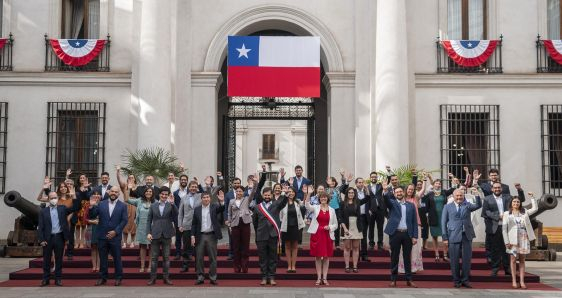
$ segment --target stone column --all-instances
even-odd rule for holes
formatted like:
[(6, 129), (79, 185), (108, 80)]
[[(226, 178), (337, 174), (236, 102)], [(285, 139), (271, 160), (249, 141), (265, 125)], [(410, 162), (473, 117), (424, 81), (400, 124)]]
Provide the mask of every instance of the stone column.
[(355, 151), (355, 73), (351, 72), (332, 72), (326, 74), (323, 81), (328, 91), (328, 109), (329, 113), (328, 120), (328, 127), (329, 131), (328, 142), (328, 158), (329, 162), (328, 171), (329, 175), (339, 178), (339, 171), (342, 169), (354, 173), (356, 156)]
[(197, 177), (200, 179), (209, 174), (213, 175), (217, 170), (217, 140), (218, 136), (217, 117), (217, 96), (222, 77), (220, 72), (198, 72), (191, 74), (191, 83), (192, 91), (191, 102), (191, 109), (185, 119), (191, 123), (191, 154), (190, 159), (186, 164), (188, 167), (190, 177)]
[(132, 80), (138, 83), (138, 136), (137, 145), (139, 149), (157, 146), (167, 149), (171, 148), (171, 86), (170, 49), (170, 22), (171, 16), (170, 1), (148, 0), (143, 0), (141, 14), (138, 71), (133, 77), (138, 76), (138, 80)]
[(376, 150), (375, 155), (376, 167), (380, 169), (387, 165), (395, 167), (409, 162), (409, 115), (408, 88), (408, 67), (406, 21), (406, 9), (405, 0), (377, 0), (376, 52), (375, 115), (375, 126), (373, 132)]

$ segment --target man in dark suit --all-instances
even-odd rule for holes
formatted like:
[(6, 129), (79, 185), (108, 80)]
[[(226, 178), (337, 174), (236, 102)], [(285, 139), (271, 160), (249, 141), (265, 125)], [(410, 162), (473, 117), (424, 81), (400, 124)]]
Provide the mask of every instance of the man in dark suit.
[[(455, 288), (460, 288), (461, 285), (467, 288), (473, 288), (469, 281), (472, 252), (472, 240), (476, 237), (471, 220), (471, 213), (481, 208), (482, 204), (478, 193), (475, 189), (471, 190), (476, 194), (476, 203), (472, 204), (465, 199), (464, 190), (456, 189), (453, 193), (454, 203), (445, 205), (443, 212), (441, 223), (442, 227), (442, 236), (444, 244), (448, 246), (448, 250), (450, 258), (450, 264)], [(461, 278), (460, 261), (462, 256), (462, 276)]]
[(502, 231), (502, 226), (503, 212), (508, 210), (511, 202), (511, 196), (506, 194), (502, 194), (502, 186), (500, 182), (495, 182), (492, 186), (492, 194), (485, 197), (483, 204), (481, 216), (485, 219), (486, 244), (486, 248), (489, 249), (489, 259), (492, 270), (491, 276), (496, 276), (501, 262), (506, 275), (510, 275), (510, 265), (503, 238)]
[[(296, 191), (296, 196), (301, 202), (304, 198), (303, 186), (313, 185), (312, 184), (310, 180), (303, 176), (303, 170), (302, 166), (298, 165), (294, 167), (295, 175), (292, 179), (292, 185), (289, 186), (293, 187)], [(285, 173), (284, 170), (280, 172), (280, 177), (281, 175), (280, 182), (281, 184), (285, 183), (285, 179), (284, 177)]]
[(402, 248), (406, 280), (406, 284), (411, 287), (418, 287), (412, 282), (411, 263), (411, 255), (412, 247), (416, 244), (418, 236), (418, 228), (417, 223), (416, 208), (414, 204), (405, 201), (404, 190), (401, 186), (392, 187), (393, 193), (390, 192), (390, 186), (383, 182), (383, 194), (385, 202), (389, 215), (388, 221), (384, 232), (389, 235), (390, 239), (391, 255), (391, 280), (390, 287), (396, 287), (396, 281), (398, 274), (399, 255)]
[[(474, 178), (480, 186), (485, 196), (493, 195), (493, 184), (497, 182), (501, 184), (501, 193), (507, 195), (511, 195), (509, 186), (500, 182), (500, 177), (498, 169), (490, 169), (488, 175), (489, 182), (485, 182), (480, 179), (479, 180), (480, 174), (475, 174)], [(525, 201), (525, 195), (519, 183), (515, 183), (515, 186), (522, 203)]]
[(109, 199), (109, 191), (112, 187), (109, 183), (110, 178), (108, 172), (103, 172), (100, 178), (101, 184), (95, 187), (93, 190), (96, 190), (100, 192), (102, 201), (105, 200)]
[[(241, 186), (241, 179), (236, 177), (232, 180), (232, 189), (225, 193), (225, 206), (229, 206), (230, 201), (235, 199), (236, 195), (235, 193), (235, 189)], [(227, 260), (233, 260), (232, 240), (230, 236), (230, 229), (227, 229), (228, 233), (229, 241), (229, 247), (228, 256)], [(228, 209), (230, 208), (224, 208), (223, 217), (223, 219), (228, 219)], [(226, 187), (222, 188), (226, 190)]]
[(362, 234), (363, 236), (360, 242), (360, 260), (364, 262), (369, 262), (367, 249), (368, 231), (370, 215), (369, 213), (370, 209), (371, 199), (369, 190), (365, 183), (364, 179), (358, 176), (355, 180), (357, 198), (360, 203), (360, 214), (358, 219), (362, 227)]
[[(260, 269), (262, 277), (260, 285), (264, 286), (268, 283), (273, 286), (276, 285), (275, 277), (278, 259), (278, 248), (280, 237), (280, 231), (281, 223), (279, 217), (279, 213), (287, 205), (287, 198), (283, 195), (277, 200), (272, 202), (273, 193), (270, 187), (263, 188), (263, 196), (256, 192), (256, 204), (253, 208), (253, 222), (255, 230), (255, 240), (258, 252)], [(288, 186), (284, 185), (284, 192), (288, 191)]]
[[(179, 188), (173, 192), (174, 201), (174, 205), (179, 209), (182, 199), (187, 197), (187, 195), (189, 192), (187, 185), (188, 185), (188, 176), (183, 174), (179, 178)], [(179, 218), (175, 218), (174, 225), (176, 230), (175, 249), (175, 255), (174, 260), (181, 260), (182, 244), (182, 233), (179, 228), (178, 219)]]
[(379, 250), (383, 250), (383, 229), (386, 213), (386, 208), (384, 204), (383, 193), (382, 185), (378, 182), (378, 175), (376, 171), (370, 173), (369, 198), (370, 199), (369, 206), (369, 226), (368, 232), (369, 246), (373, 249), (375, 244), (375, 240), (374, 235), (375, 223), (377, 230), (377, 246)]
[(109, 192), (109, 199), (103, 201), (98, 204), (94, 201), (90, 200), (90, 218), (98, 217), (99, 221), (95, 236), (98, 240), (98, 247), (100, 258), (100, 277), (95, 285), (97, 286), (106, 284), (108, 275), (108, 254), (111, 253), (115, 268), (115, 286), (120, 286), (123, 273), (121, 255), (121, 241), (123, 228), (126, 226), (128, 218), (127, 211), (127, 206), (122, 202), (118, 200), (120, 190), (118, 186), (112, 186)]
[(217, 274), (216, 270), (217, 266), (217, 241), (222, 239), (221, 224), (218, 220), (218, 215), (224, 211), (224, 193), (219, 190), (218, 197), (219, 204), (211, 204), (211, 199), (210, 194), (206, 193), (201, 194), (201, 205), (195, 208), (192, 221), (191, 234), (191, 239), (192, 245), (196, 246), (196, 266), (197, 278), (196, 285), (204, 284), (204, 263), (205, 247), (207, 252), (209, 260), (209, 278), (212, 285), (217, 285)]
[(38, 220), (38, 231), (37, 229), (38, 240), (43, 249), (43, 278), (40, 285), (45, 286), (49, 284), (51, 258), (54, 251), (55, 258), (55, 285), (62, 286), (61, 276), (62, 276), (63, 253), (65, 240), (70, 239), (70, 232), (67, 219), (66, 221), (67, 216), (75, 210), (68, 209), (63, 205), (57, 205), (58, 199), (56, 192), (50, 192), (47, 187), (44, 191), (48, 194), (49, 203), (48, 207), (41, 209)]
[(160, 188), (159, 200), (151, 205), (148, 216), (147, 225), (147, 238), (151, 243), (151, 266), (150, 279), (147, 285), (153, 285), (156, 280), (158, 260), (160, 254), (160, 250), (162, 251), (163, 265), (163, 275), (164, 283), (168, 285), (173, 285), (169, 277), (169, 258), (171, 242), (171, 238), (175, 235), (174, 221), (177, 220), (178, 213), (178, 209), (174, 203), (173, 196), (170, 195), (170, 191), (168, 187), (164, 186)]
[(145, 184), (144, 186), (140, 186), (133, 190), (132, 188), (130, 191), (130, 196), (134, 198), (139, 198), (143, 197), (145, 192), (147, 188), (152, 188), (154, 197), (158, 197), (159, 193), (159, 187), (154, 185), (154, 177), (151, 175), (149, 175), (145, 177)]

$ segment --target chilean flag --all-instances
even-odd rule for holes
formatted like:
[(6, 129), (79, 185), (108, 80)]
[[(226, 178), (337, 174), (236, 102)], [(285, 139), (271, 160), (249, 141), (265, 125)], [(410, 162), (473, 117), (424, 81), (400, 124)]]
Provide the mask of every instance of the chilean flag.
[(0, 50), (4, 47), (8, 40), (7, 38), (0, 38)]
[(562, 65), (562, 40), (543, 40), (545, 48), (546, 48), (548, 53), (553, 60)]
[(475, 67), (485, 63), (492, 54), (497, 46), (498, 40), (443, 40), (442, 44), (450, 58), (456, 63), (461, 66), (468, 67)]
[(87, 64), (97, 57), (102, 50), (105, 44), (106, 40), (90, 39), (51, 39), (50, 43), (53, 50), (60, 60), (62, 60), (66, 65), (75, 66), (82, 66)]
[(228, 36), (228, 96), (273, 97), (320, 97), (320, 37), (257, 36)]

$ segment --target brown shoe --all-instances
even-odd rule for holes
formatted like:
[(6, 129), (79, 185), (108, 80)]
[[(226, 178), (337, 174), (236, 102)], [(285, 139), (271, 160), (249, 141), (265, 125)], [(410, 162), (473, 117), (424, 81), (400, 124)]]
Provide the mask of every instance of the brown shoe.
[(271, 280), (270, 278), (269, 284), (272, 286), (276, 286), (277, 285), (276, 281), (272, 278)]
[(156, 280), (155, 278), (151, 278), (147, 283), (147, 285), (150, 285), (148, 286), (153, 285), (154, 285)]
[(410, 281), (408, 281), (407, 280), (406, 285), (410, 287), (417, 288), (417, 286), (414, 282)]
[(173, 285), (172, 281), (168, 278), (164, 278), (164, 284), (169, 285)]
[(264, 277), (260, 283), (260, 286), (265, 286), (267, 283), (267, 279), (265, 278)]
[(389, 287), (394, 287), (392, 288), (396, 287), (396, 281), (391, 281), (389, 285)]

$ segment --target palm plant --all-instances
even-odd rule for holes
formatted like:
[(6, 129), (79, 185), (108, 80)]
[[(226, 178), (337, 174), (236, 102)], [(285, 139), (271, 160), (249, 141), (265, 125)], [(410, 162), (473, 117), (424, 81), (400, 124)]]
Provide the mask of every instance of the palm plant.
[(393, 174), (397, 176), (399, 181), (399, 185), (407, 185), (412, 182), (413, 172), (420, 173), (424, 172), (429, 173), (439, 172), (441, 170), (430, 170), (420, 169), (414, 164), (407, 164), (398, 167), (398, 168), (391, 169), (391, 173), (385, 171), (379, 170), (377, 172), (379, 177), (386, 180), (390, 174)]
[(182, 172), (181, 168), (178, 162), (178, 158), (169, 151), (159, 147), (154, 147), (152, 148), (140, 149), (133, 152), (129, 150), (121, 156), (125, 165), (122, 167), (122, 171), (127, 175), (131, 174), (137, 177), (145, 177), (151, 174), (155, 178), (157, 183), (159, 183), (166, 180), (168, 173), (172, 172), (178, 175)]

